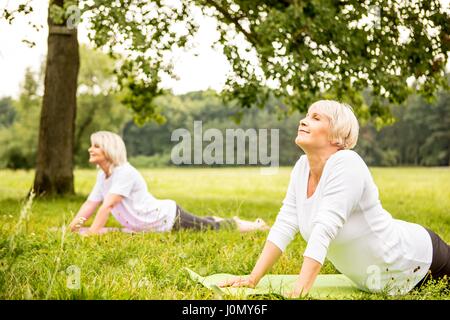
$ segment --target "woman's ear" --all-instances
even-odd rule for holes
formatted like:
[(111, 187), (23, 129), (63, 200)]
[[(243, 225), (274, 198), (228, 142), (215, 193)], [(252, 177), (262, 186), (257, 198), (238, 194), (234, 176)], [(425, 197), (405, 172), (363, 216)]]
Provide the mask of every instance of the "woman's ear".
[(332, 146), (338, 146), (339, 143), (336, 140), (332, 135), (333, 134), (329, 133), (328, 138), (329, 141)]
[(330, 142), (332, 146), (338, 147), (340, 151), (341, 150), (345, 148), (344, 147), (340, 142), (335, 140), (331, 140)]

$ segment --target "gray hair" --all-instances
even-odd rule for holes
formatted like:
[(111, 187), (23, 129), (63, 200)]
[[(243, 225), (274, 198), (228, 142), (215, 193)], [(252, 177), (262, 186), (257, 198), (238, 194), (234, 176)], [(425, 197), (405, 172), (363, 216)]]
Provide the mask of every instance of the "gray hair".
[(331, 140), (335, 143), (342, 149), (352, 149), (356, 144), (358, 139), (359, 129), (358, 121), (351, 106), (347, 104), (331, 100), (321, 100), (312, 104), (309, 109), (313, 108), (319, 111), (329, 118), (330, 122)]
[(115, 167), (119, 166), (127, 162), (127, 156), (125, 144), (123, 140), (119, 135), (112, 132), (106, 131), (99, 131), (91, 134), (91, 143), (98, 145), (102, 149), (105, 154), (106, 159), (111, 163), (109, 170), (110, 175)]

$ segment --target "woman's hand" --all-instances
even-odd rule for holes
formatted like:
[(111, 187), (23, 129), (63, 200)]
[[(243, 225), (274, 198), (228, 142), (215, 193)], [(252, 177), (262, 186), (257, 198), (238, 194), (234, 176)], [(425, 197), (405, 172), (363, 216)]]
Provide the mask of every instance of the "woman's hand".
[(72, 222), (69, 224), (68, 229), (72, 232), (78, 232), (81, 227), (83, 226), (87, 219), (83, 217), (75, 217)]
[(92, 201), (88, 200), (83, 203), (78, 212), (72, 222), (69, 224), (68, 229), (72, 232), (78, 232), (80, 229), (89, 218), (93, 214), (100, 203), (101, 202)]
[(218, 284), (220, 288), (221, 287), (246, 287), (255, 288), (258, 283), (263, 276), (268, 271), (279, 258), (281, 256), (282, 252), (276, 245), (269, 241), (267, 241), (260, 256), (254, 268), (249, 276), (234, 277), (222, 282)]
[(293, 298), (304, 297), (309, 291), (312, 287), (316, 278), (319, 273), (322, 266), (320, 262), (306, 256), (305, 255), (304, 259), (298, 280), (296, 281), (295, 286), (293, 291), (285, 295), (288, 297)]
[(302, 297), (302, 298), (306, 296), (308, 292), (305, 288), (297, 283), (293, 291), (287, 293), (285, 296), (288, 298), (296, 299), (297, 298)]
[(222, 282), (217, 285), (220, 287), (246, 287), (255, 288), (257, 284), (256, 280), (250, 275), (251, 276), (244, 276), (234, 277)]

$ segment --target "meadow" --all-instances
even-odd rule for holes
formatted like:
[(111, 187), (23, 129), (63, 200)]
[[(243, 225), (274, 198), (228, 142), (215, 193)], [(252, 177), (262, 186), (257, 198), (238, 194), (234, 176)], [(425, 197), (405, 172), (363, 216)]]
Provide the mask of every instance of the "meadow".
[[(60, 227), (70, 222), (94, 185), (96, 170), (79, 169), (74, 172), (77, 195), (63, 198), (34, 199), (28, 202), (26, 197), (33, 180), (33, 171), (0, 170), (0, 299), (227, 299), (191, 281), (183, 267), (188, 267), (203, 275), (218, 273), (249, 274), (267, 238), (267, 232), (261, 231), (243, 234), (233, 231), (179, 232), (139, 234), (111, 233), (102, 236), (86, 237), (60, 231), (52, 231), (51, 227)], [(274, 222), (287, 188), (291, 168), (283, 167), (274, 175), (261, 175), (259, 168), (164, 168), (140, 170), (146, 180), (151, 193), (159, 199), (173, 199), (185, 209), (197, 215), (237, 216), (251, 220), (261, 217), (270, 224)], [(378, 187), (383, 207), (396, 218), (421, 224), (437, 232), (445, 241), (450, 242), (450, 168), (370, 168)], [(298, 274), (306, 242), (298, 235), (272, 270), (271, 274)], [(433, 284), (403, 296), (390, 296), (361, 293), (356, 299), (450, 299), (450, 292), (440, 284)], [(332, 264), (327, 260), (320, 273), (337, 273)], [(120, 226), (111, 217), (107, 226)], [(72, 282), (78, 276), (80, 283)], [(252, 297), (258, 299), (268, 297)]]

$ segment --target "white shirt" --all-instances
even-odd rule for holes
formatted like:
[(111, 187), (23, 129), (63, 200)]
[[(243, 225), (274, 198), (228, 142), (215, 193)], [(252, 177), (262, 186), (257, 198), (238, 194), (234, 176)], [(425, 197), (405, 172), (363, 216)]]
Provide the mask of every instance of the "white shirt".
[(403, 294), (409, 292), (426, 274), (432, 262), (432, 244), (430, 236), (423, 226), (394, 219), (381, 205), (377, 188), (366, 164), (356, 152), (348, 150), (341, 150), (332, 155), (326, 162), (322, 175), (313, 195), (307, 199), (307, 187), (310, 168), (306, 155), (301, 156), (292, 171), (288, 190), (277, 218), (267, 238), (283, 251), (299, 231), (307, 244), (304, 256), (311, 258), (323, 264), (326, 256), (340, 272), (350, 278), (362, 290), (373, 292), (385, 292), (389, 294)]
[(110, 177), (106, 179), (105, 174), (102, 170), (99, 170), (96, 183), (88, 198), (91, 201), (103, 201), (107, 194), (116, 194), (125, 197), (120, 203), (114, 206), (111, 212), (114, 217), (119, 221), (122, 226), (137, 231), (149, 231), (162, 232), (171, 230), (175, 221), (176, 209), (176, 203), (172, 200), (159, 200), (149, 193), (144, 179), (140, 173), (128, 162), (115, 168)]

